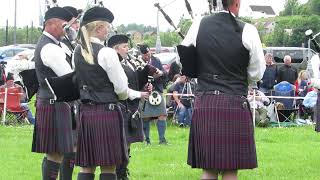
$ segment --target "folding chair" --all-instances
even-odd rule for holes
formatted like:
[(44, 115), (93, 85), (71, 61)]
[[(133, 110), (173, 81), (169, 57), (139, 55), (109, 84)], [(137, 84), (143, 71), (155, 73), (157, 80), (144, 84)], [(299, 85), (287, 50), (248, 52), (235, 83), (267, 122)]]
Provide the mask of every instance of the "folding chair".
[[(13, 82), (8, 82), (4, 85), (0, 86), (0, 111), (2, 116), (3, 122), (3, 123), (8, 124), (12, 124), (21, 123), (26, 122), (24, 123), (29, 123), (26, 119), (27, 111), (29, 110), (21, 108), (21, 104), (20, 102), (23, 95), (23, 91), (21, 87), (19, 86), (15, 86)], [(6, 90), (7, 87), (7, 92)]]
[[(280, 109), (281, 108), (278, 108), (276, 104), (275, 109), (275, 111), (276, 113), (279, 126), (280, 128), (280, 122), (290, 122), (290, 119), (293, 119), (295, 115), (298, 111), (298, 108), (295, 107), (295, 101), (294, 99), (276, 98), (275, 97), (275, 102), (283, 104), (284, 107)], [(285, 82), (281, 82), (274, 86), (274, 91), (272, 91), (273, 95), (273, 96), (286, 97), (293, 97), (295, 96), (295, 92), (294, 87), (293, 85), (289, 83), (284, 81)]]

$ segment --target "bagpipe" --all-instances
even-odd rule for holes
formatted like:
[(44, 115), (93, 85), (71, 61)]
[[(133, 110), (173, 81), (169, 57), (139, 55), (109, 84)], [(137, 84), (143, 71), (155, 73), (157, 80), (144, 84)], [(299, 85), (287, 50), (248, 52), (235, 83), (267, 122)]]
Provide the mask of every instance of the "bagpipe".
[[(197, 76), (197, 65), (196, 61), (197, 57), (197, 51), (195, 47), (191, 46), (187, 47), (182, 45), (178, 45), (177, 47), (177, 51), (180, 57), (178, 61), (177, 60), (177, 64), (180, 64), (182, 67), (181, 73), (187, 76), (192, 78), (196, 78)], [(185, 37), (180, 30), (175, 25), (172, 20), (167, 13), (165, 13), (163, 9), (158, 2), (153, 5), (158, 8), (158, 10), (162, 13), (164, 17), (167, 21), (176, 31), (180, 36), (183, 40)], [(194, 18), (192, 9), (190, 3), (186, 0), (185, 0), (185, 4), (188, 11), (192, 19)], [(213, 2), (209, 0), (208, 2), (210, 3)], [(211, 4), (210, 7), (212, 7)]]

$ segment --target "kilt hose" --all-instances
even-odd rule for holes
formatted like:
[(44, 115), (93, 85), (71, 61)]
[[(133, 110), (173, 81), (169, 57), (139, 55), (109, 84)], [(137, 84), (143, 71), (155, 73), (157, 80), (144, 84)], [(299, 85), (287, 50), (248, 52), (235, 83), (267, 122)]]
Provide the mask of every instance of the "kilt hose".
[(316, 132), (320, 132), (320, 93), (318, 93), (316, 105), (314, 109), (315, 110), (314, 114), (315, 122), (316, 122), (315, 129)]

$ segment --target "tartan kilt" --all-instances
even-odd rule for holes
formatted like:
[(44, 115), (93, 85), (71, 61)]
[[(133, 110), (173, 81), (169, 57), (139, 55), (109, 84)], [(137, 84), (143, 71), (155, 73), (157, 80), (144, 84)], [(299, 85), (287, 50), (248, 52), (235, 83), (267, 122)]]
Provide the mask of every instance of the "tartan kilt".
[(318, 93), (316, 105), (314, 109), (315, 109), (314, 116), (315, 116), (315, 120), (316, 124), (315, 125), (315, 130), (316, 132), (320, 132), (320, 93)]
[(78, 135), (77, 150), (75, 162), (76, 165), (82, 167), (107, 166), (119, 165), (128, 162), (128, 158), (126, 142), (124, 134), (123, 121), (122, 113), (118, 105), (114, 104), (114, 108), (110, 109), (109, 104), (101, 104), (97, 105), (81, 104), (80, 107), (80, 117), (78, 127)]
[(142, 118), (156, 118), (163, 115), (163, 116), (167, 116), (166, 106), (165, 97), (164, 99), (162, 95), (162, 100), (160, 104), (158, 105), (151, 105), (147, 99), (147, 101), (142, 99), (140, 102), (139, 106), (141, 117)]
[(43, 153), (62, 153), (60, 154), (66, 153), (73, 152), (72, 124), (71, 115), (71, 110), (69, 104), (65, 102), (57, 102), (50, 104), (48, 99), (42, 99), (38, 98), (36, 105), (36, 119), (34, 127), (32, 147), (32, 152)]
[[(129, 116), (133, 115), (127, 111), (123, 108), (121, 107), (122, 112), (124, 120), (124, 125), (126, 140), (128, 144), (131, 144), (137, 142), (143, 142), (144, 138), (143, 131), (143, 125), (142, 120), (140, 117), (139, 121), (135, 122), (137, 127), (135, 128), (133, 128), (130, 121), (131, 117)], [(139, 108), (129, 108), (129, 110), (133, 113)]]
[(221, 171), (225, 170), (248, 169), (252, 169), (257, 167), (257, 163), (256, 150), (254, 136), (254, 127), (249, 105), (245, 97), (228, 95), (204, 95), (200, 96), (196, 96), (190, 129), (188, 153), (188, 159), (187, 163), (193, 168), (212, 169)]

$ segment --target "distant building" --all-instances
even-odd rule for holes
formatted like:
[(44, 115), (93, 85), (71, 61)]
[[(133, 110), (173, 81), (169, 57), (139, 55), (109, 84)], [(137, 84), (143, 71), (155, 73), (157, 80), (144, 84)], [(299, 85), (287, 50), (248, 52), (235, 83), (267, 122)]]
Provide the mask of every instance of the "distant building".
[(132, 40), (136, 42), (141, 42), (143, 39), (143, 34), (141, 32), (137, 31), (130, 31), (126, 34), (129, 35)]
[(266, 5), (249, 5), (249, 6), (244, 8), (244, 12), (243, 12), (242, 16), (246, 16), (255, 19), (262, 18), (266, 18), (275, 17), (276, 15), (275, 11), (273, 10), (272, 6)]

